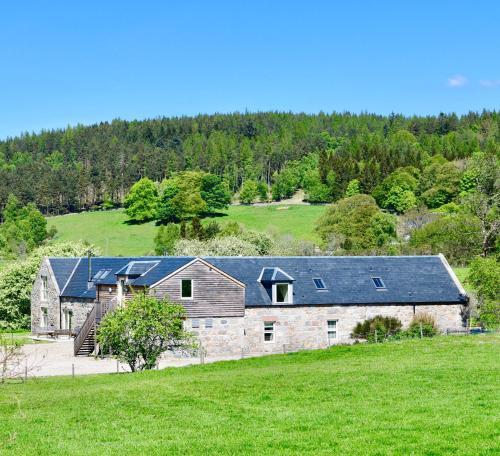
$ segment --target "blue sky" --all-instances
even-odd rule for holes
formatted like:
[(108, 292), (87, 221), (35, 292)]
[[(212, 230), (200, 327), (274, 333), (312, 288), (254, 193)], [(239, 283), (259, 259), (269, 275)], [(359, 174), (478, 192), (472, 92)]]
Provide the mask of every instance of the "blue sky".
[(294, 1), (137, 1), (25, 2), (19, 0), (2, 4), (0, 23), (0, 138), (30, 131), (119, 118), (129, 119), (202, 113), (267, 110), (282, 110), (299, 112), (338, 111), (417, 114), (429, 114), (500, 108), (500, 2), (496, 1)]

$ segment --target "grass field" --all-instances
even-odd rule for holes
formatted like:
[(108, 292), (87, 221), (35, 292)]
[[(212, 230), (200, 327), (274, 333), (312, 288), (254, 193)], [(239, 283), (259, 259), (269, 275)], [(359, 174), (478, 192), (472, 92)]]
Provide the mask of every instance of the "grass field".
[(29, 337), (31, 335), (31, 331), (10, 332), (6, 331), (0, 331), (0, 338), (3, 338), (10, 342), (14, 342), (15, 341), (21, 345), (39, 343), (45, 343), (45, 341), (35, 340)]
[[(60, 241), (69, 241), (86, 240), (97, 245), (103, 255), (140, 255), (151, 254), (154, 250), (154, 239), (157, 229), (154, 223), (150, 223), (139, 225), (129, 225), (125, 223), (127, 217), (122, 210), (114, 210), (83, 213), (52, 217), (48, 219), (48, 225), (55, 225), (58, 231), (56, 239)], [(273, 205), (271, 206), (232, 206), (216, 219), (222, 223), (233, 221), (243, 224), (248, 229), (263, 231), (269, 230), (281, 235), (290, 234), (299, 239), (317, 240), (314, 233), (315, 222), (325, 210), (325, 206), (291, 205), (287, 206)]]
[(0, 454), (69, 454), (80, 455), (125, 454), (370, 454), (385, 455), (498, 454), (500, 421), (500, 340), (499, 335), (440, 337), (430, 340), (415, 340), (375, 345), (340, 346), (325, 350), (133, 374), (56, 378), (32, 380), (25, 384), (8, 384), (0, 387)]

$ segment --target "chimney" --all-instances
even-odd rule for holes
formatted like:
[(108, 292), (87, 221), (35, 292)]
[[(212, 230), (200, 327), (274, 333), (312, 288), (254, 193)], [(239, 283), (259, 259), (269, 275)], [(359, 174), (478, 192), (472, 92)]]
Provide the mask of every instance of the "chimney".
[(91, 251), (89, 249), (88, 254), (88, 285), (89, 289), (91, 287), (92, 277), (91, 259), (92, 255)]

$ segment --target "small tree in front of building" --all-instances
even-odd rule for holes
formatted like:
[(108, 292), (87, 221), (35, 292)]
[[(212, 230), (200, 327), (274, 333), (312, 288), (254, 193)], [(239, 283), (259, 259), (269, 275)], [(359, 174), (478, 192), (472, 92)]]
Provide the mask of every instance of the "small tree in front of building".
[(185, 309), (180, 305), (171, 303), (166, 299), (159, 299), (139, 292), (124, 306), (107, 315), (103, 320), (99, 328), (98, 340), (104, 353), (111, 353), (119, 360), (128, 364), (132, 372), (153, 369), (156, 365), (160, 356), (168, 350), (186, 351), (191, 352), (197, 348), (192, 335), (184, 330), (183, 323), (185, 316)]

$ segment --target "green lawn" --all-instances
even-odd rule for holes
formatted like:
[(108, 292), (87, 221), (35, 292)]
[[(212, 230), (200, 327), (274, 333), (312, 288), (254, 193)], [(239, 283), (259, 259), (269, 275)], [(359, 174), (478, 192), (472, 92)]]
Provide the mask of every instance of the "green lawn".
[[(70, 241), (85, 240), (95, 244), (100, 248), (103, 255), (142, 255), (151, 254), (154, 250), (154, 238), (157, 228), (154, 223), (150, 223), (139, 225), (129, 225), (125, 223), (127, 217), (122, 210), (113, 210), (82, 213), (51, 217), (47, 220), (49, 225), (55, 225), (58, 231), (56, 239), (62, 241)], [(299, 239), (317, 240), (314, 233), (315, 222), (325, 210), (325, 206), (289, 205), (290, 206), (275, 205), (271, 206), (232, 206), (219, 217), (214, 218), (222, 223), (230, 221), (236, 221), (242, 224), (248, 229), (274, 232), (281, 235), (290, 234)]]
[(39, 343), (45, 343), (45, 341), (35, 340), (29, 337), (31, 335), (31, 331), (12, 332), (6, 331), (0, 331), (0, 338), (3, 338), (13, 342), (16, 341), (20, 343), (21, 345)]
[(0, 453), (4, 455), (36, 454), (41, 455), (64, 454), (82, 455), (123, 454), (320, 454), (387, 455), (498, 454), (500, 421), (500, 336), (451, 336), (374, 345), (341, 346), (323, 350), (143, 373), (42, 379), (0, 386)]

